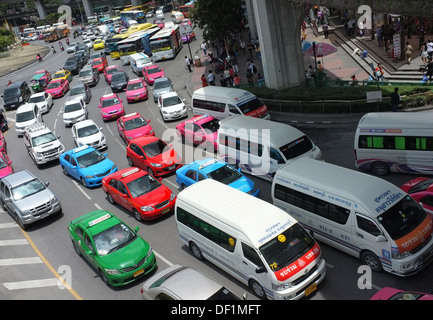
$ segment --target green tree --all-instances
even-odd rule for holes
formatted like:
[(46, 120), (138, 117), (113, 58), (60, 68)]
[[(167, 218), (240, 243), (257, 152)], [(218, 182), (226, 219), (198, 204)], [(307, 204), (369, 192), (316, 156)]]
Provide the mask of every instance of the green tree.
[(9, 29), (5, 28), (0, 28), (0, 51), (2, 52), (6, 51), (8, 46), (14, 43), (14, 37), (12, 33)]
[(227, 52), (229, 52), (228, 43), (228, 38), (230, 34), (239, 32), (241, 13), (241, 0), (198, 0), (194, 2), (194, 7), (192, 11), (191, 18), (194, 24), (203, 29), (203, 38), (207, 41), (212, 41), (222, 37), (224, 41)]

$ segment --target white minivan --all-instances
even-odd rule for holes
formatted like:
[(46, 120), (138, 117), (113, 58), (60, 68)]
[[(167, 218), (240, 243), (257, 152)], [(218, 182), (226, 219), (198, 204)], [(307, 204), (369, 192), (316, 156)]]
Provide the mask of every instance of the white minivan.
[(178, 195), (175, 208), (175, 218), (180, 238), (191, 250), (195, 257), (201, 260), (205, 259), (222, 269), (244, 284), (249, 286), (258, 297), (264, 299), (299, 299), (314, 292), (325, 277), (326, 273), (325, 261), (321, 256), (321, 248), (302, 226), (292, 217), (282, 210), (263, 200), (257, 198), (212, 179), (206, 179), (196, 183), (181, 191)]
[(22, 136), (24, 131), (26, 127), (28, 127), (37, 122), (42, 122), (42, 114), (38, 107), (35, 103), (27, 103), (17, 108), (16, 115), (15, 128), (18, 136)]
[(274, 121), (239, 115), (226, 118), (220, 121), (217, 144), (218, 153), (218, 157), (222, 160), (238, 167), (244, 172), (255, 175), (266, 180), (271, 180), (278, 169), (292, 159), (300, 157), (307, 157), (322, 160), (322, 153), (318, 146), (306, 135), (301, 131), (289, 125)]
[(143, 76), (142, 71), (143, 67), (152, 65), (153, 63), (150, 57), (143, 53), (136, 53), (129, 55), (129, 62), (131, 66), (132, 71), (141, 78)]
[(202, 115), (207, 114), (218, 119), (223, 119), (232, 115), (243, 115), (266, 119), (270, 119), (267, 106), (257, 97), (253, 94), (242, 89), (226, 87), (208, 86), (196, 90), (193, 92), (191, 104), (194, 115)]
[(399, 276), (409, 276), (418, 272), (431, 262), (433, 255), (432, 216), (426, 213), (420, 205), (405, 192), (393, 184), (377, 177), (328, 163), (311, 159), (297, 159), (280, 168), (275, 175), (272, 185), (271, 194), (274, 205), (282, 209), (299, 221), (317, 239), (357, 258), (376, 272), (383, 270)]

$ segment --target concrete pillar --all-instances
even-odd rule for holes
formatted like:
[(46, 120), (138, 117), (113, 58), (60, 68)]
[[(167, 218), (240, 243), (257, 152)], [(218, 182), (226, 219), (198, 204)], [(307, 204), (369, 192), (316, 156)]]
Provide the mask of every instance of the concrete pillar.
[(253, 3), (262, 59), (264, 79), (267, 87), (275, 89), (279, 89), (301, 85), (305, 79), (305, 73), (300, 41), (300, 30), (302, 20), (305, 15), (305, 10), (297, 7), (291, 6), (286, 0), (253, 0)]
[(246, 0), (245, 2), (246, 6), (247, 16), (249, 28), (251, 39), (255, 40), (258, 38), (257, 33), (257, 29), (255, 16), (254, 11), (254, 7), (252, 3), (253, 0)]
[[(94, 14), (93, 5), (90, 0), (82, 0), (85, 13), (86, 18), (87, 17), (95, 15)], [(81, 0), (77, 0), (79, 1)]]
[(42, 0), (35, 0), (35, 6), (38, 12), (40, 20), (41, 19), (45, 19), (46, 17), (46, 12), (44, 6), (43, 8), (43, 4)]

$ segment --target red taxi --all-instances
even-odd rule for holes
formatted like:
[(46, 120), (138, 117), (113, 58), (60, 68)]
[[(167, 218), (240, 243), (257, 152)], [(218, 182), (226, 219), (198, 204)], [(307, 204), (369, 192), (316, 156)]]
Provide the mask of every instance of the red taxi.
[(164, 71), (164, 69), (162, 69), (157, 65), (153, 65), (149, 66), (144, 66), (142, 70), (142, 74), (144, 78), (149, 85), (153, 85), (154, 84), (154, 80), (158, 78), (163, 77), (165, 76)]
[(104, 121), (114, 119), (124, 115), (125, 111), (122, 102), (124, 101), (120, 99), (119, 99), (118, 95), (114, 93), (110, 93), (112, 94), (107, 94), (102, 96), (100, 99), (100, 103), (97, 107), (101, 109), (101, 114)]
[(53, 98), (57, 98), (62, 97), (69, 91), (69, 85), (68, 81), (64, 79), (58, 78), (59, 79), (54, 79), (50, 81), (46, 88), (45, 92), (50, 93)]
[(219, 126), (219, 120), (208, 115), (199, 115), (185, 121), (176, 125), (176, 131), (177, 135), (181, 138), (183, 143), (187, 142), (194, 145), (202, 145), (203, 147), (207, 147), (208, 151), (212, 150), (217, 151), (217, 138)]
[(136, 166), (147, 171), (154, 176), (161, 176), (175, 171), (182, 166), (181, 158), (173, 148), (171, 145), (167, 145), (164, 141), (154, 136), (140, 136), (140, 137), (133, 139), (128, 146), (126, 151), (127, 155), (127, 159), (130, 166)]
[(173, 211), (175, 205), (176, 195), (167, 187), (154, 177), (147, 172), (136, 167), (131, 168), (125, 168), (107, 176), (102, 179), (102, 189), (107, 195), (108, 201), (113, 204), (117, 203), (126, 209), (134, 213), (135, 218), (139, 221), (155, 219), (168, 213)]
[(94, 59), (93, 60), (91, 63), (92, 67), (98, 69), (99, 73), (103, 73), (105, 69), (108, 65), (107, 59), (105, 57), (102, 57)]
[(123, 69), (119, 69), (119, 67), (115, 66), (107, 66), (104, 70), (103, 72), (104, 76), (105, 79), (108, 84), (111, 84), (111, 79), (112, 75), (119, 71), (123, 71)]
[(126, 144), (129, 144), (131, 140), (137, 137), (144, 135), (149, 135), (154, 136), (155, 134), (154, 130), (150, 124), (150, 120), (147, 120), (140, 114), (136, 112), (135, 113), (131, 113), (120, 117), (117, 121), (117, 127), (120, 137), (124, 140)]
[(147, 85), (144, 81), (143, 79), (140, 78), (136, 79), (129, 80), (126, 89), (126, 94), (127, 102), (129, 103), (144, 100), (148, 98), (148, 94)]

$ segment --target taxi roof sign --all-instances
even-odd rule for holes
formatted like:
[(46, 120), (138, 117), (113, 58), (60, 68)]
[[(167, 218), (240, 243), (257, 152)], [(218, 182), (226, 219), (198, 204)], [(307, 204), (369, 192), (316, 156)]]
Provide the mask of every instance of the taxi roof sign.
[(97, 224), (110, 218), (112, 216), (108, 213), (98, 218), (93, 220), (88, 223), (89, 227), (93, 226)]
[(204, 168), (218, 161), (216, 160), (218, 159), (213, 158), (215, 159), (212, 159), (204, 163), (199, 166), (199, 170)]
[(122, 178), (126, 177), (130, 175), (139, 171), (140, 169), (136, 167), (122, 174)]

